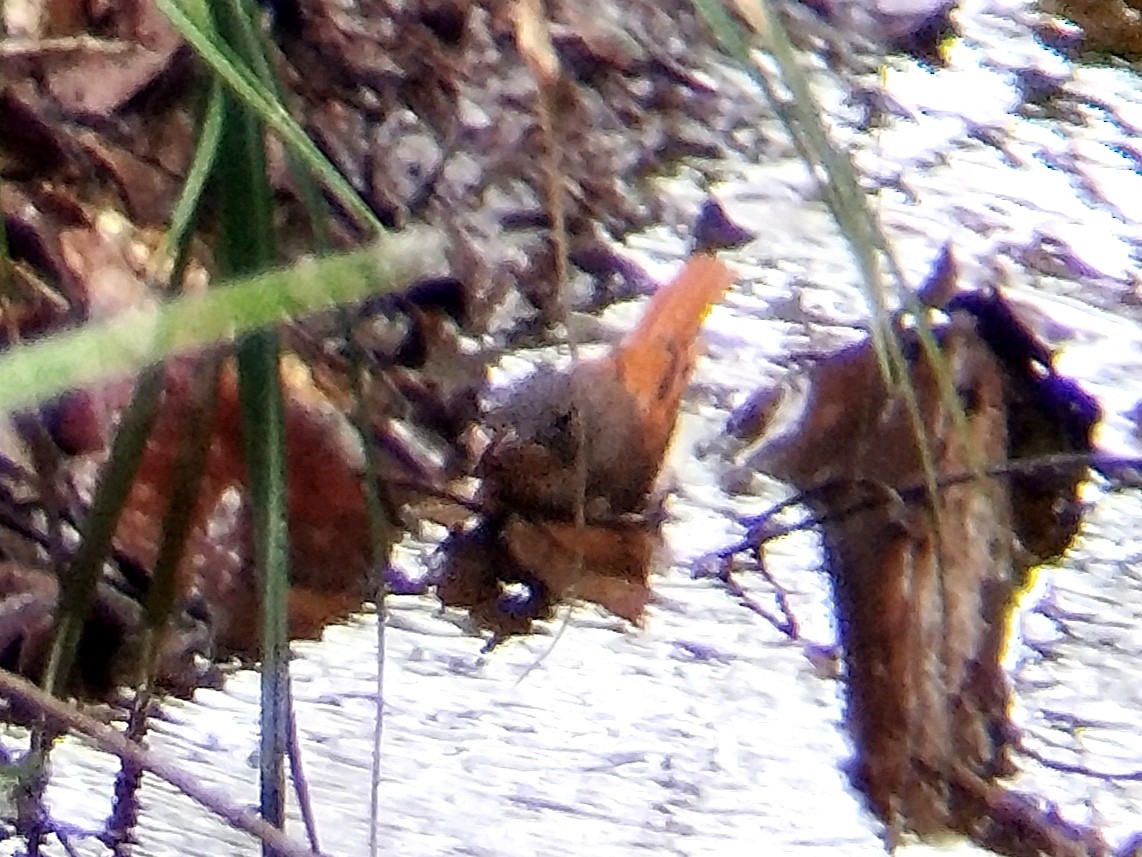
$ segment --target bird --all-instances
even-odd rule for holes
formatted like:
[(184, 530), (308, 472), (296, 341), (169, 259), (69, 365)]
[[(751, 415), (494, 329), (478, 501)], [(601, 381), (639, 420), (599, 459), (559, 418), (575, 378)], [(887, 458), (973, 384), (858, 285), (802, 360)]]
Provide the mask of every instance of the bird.
[(489, 440), (478, 462), (480, 515), (472, 526), (454, 532), (442, 543), (435, 591), (444, 606), (467, 608), (475, 623), (494, 632), (489, 647), (512, 635), (530, 632), (533, 620), (547, 617), (556, 603), (573, 597), (592, 601), (637, 624), (650, 597), (647, 581), (659, 521), (645, 514), (675, 428), (681, 402), (700, 353), (699, 333), (708, 314), (734, 281), (730, 268), (701, 244), (673, 279), (654, 294), (640, 321), (612, 350), (600, 357), (577, 360), (567, 368), (541, 367), (511, 388), (505, 401), (485, 416)]
[(711, 253), (693, 254), (676, 278), (656, 292), (640, 322), (611, 352), (600, 358), (580, 360), (564, 371), (542, 366), (512, 389), (507, 401), (487, 416), (492, 438), (476, 470), (483, 483), (483, 499), (494, 509), (514, 510), (525, 516), (570, 521), (582, 499), (588, 520), (600, 520), (638, 511), (656, 479), (672, 435), (682, 398), (700, 351), (697, 335), (711, 306), (721, 299), (733, 279), (729, 268)]

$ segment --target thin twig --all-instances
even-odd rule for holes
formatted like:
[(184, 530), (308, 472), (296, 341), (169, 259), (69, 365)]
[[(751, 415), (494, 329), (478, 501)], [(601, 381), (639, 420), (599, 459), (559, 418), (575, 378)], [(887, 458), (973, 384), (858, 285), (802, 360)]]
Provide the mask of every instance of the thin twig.
[(75, 53), (97, 54), (114, 56), (124, 54), (137, 49), (140, 45), (122, 40), (101, 38), (87, 35), (76, 35), (47, 38), (6, 38), (0, 41), (0, 58), (14, 58), (26, 56), (37, 56), (50, 53), (60, 54)]
[(792, 640), (800, 640), (800, 631), (799, 624), (789, 606), (784, 588), (765, 570), (762, 564), (758, 568), (773, 588), (775, 600), (779, 611), (784, 618), (781, 618), (765, 608), (744, 589), (733, 574), (731, 557), (725, 557), (718, 565), (716, 571), (711, 574), (695, 573), (700, 576), (712, 576), (719, 580), (733, 596), (737, 598), (744, 606), (767, 621), (780, 633)]
[(1142, 782), (1142, 769), (1125, 771), (1118, 773), (1097, 770), (1085, 765), (1053, 759), (1030, 747), (1020, 737), (1013, 745), (1017, 752), (1035, 761), (1052, 770), (1064, 773), (1077, 775), (1106, 782), (1122, 783), (1129, 782)]
[(287, 752), (291, 775), (308, 842), (313, 853), (320, 851), (315, 817), (307, 779), (304, 772), (296, 712), (293, 702), (292, 683), (288, 673), (286, 680), (290, 702), (286, 710)]
[[(794, 533), (804, 531), (897, 501), (913, 502), (924, 498), (929, 488), (925, 485), (913, 485), (894, 490), (892, 500), (879, 491), (875, 497), (860, 500), (834, 512), (818, 515), (808, 515), (791, 524), (775, 526), (771, 523), (773, 516), (791, 507), (810, 504), (822, 495), (835, 490), (866, 483), (871, 487), (878, 487), (872, 480), (834, 479), (805, 490), (779, 502), (761, 514), (743, 519), (742, 523), (747, 529), (747, 535), (735, 544), (714, 553), (710, 558), (722, 559), (747, 551), (756, 550), (759, 546)], [(1015, 460), (987, 468), (980, 473), (968, 471), (941, 476), (936, 485), (941, 491), (983, 478), (1007, 478), (1085, 466), (1097, 471), (1109, 481), (1132, 487), (1142, 484), (1142, 458), (1091, 453), (1062, 453)]]
[[(714, 577), (748, 609), (767, 620), (780, 632), (795, 640), (799, 638), (799, 626), (788, 603), (787, 592), (766, 568), (763, 553), (765, 544), (795, 533), (808, 530), (892, 503), (920, 502), (928, 495), (929, 485), (923, 484), (885, 492), (883, 486), (870, 480), (834, 479), (797, 493), (775, 504), (761, 514), (742, 520), (747, 532), (743, 538), (729, 546), (699, 559), (695, 565), (694, 577)], [(936, 483), (940, 491), (983, 478), (1006, 478), (1085, 466), (1097, 471), (1109, 480), (1114, 479), (1123, 484), (1136, 484), (1142, 480), (1142, 458), (1103, 455), (1096, 453), (1063, 453), (1006, 462), (978, 472), (965, 472), (941, 476)], [(871, 489), (869, 495), (838, 510), (823, 514), (808, 514), (791, 523), (778, 525), (773, 521), (776, 515), (795, 506), (810, 505), (824, 494), (843, 488), (851, 489), (862, 484)], [(771, 585), (780, 618), (751, 597), (733, 575), (733, 557), (743, 553), (752, 553), (755, 559), (755, 570)]]
[(152, 752), (128, 740), (113, 728), (97, 721), (64, 702), (47, 694), (28, 681), (10, 672), (0, 669), (0, 696), (19, 706), (35, 711), (48, 720), (66, 726), (69, 730), (85, 737), (99, 749), (114, 754), (124, 761), (160, 778), (233, 827), (254, 837), (284, 857), (313, 857), (317, 853), (302, 845), (254, 814), (236, 805), (218, 789), (201, 784), (190, 774), (159, 758)]
[[(569, 315), (568, 289), (570, 256), (566, 217), (565, 181), (554, 123), (556, 90), (563, 78), (559, 58), (555, 51), (541, 3), (537, 0), (517, 0), (516, 38), (537, 86), (536, 114), (543, 146), (541, 165), (544, 181), (544, 197), (551, 224), (550, 230), (555, 279), (554, 285), (559, 317), (566, 327), (567, 343), (572, 362), (572, 373), (579, 362), (579, 342), (575, 331), (566, 323)], [(586, 527), (586, 489), (588, 477), (586, 455), (587, 434), (579, 386), (572, 382), (571, 389), (572, 429), (576, 451), (574, 473), (574, 524), (580, 532)], [(517, 680), (517, 685), (549, 656), (569, 626), (574, 608), (573, 602), (568, 602), (562, 624), (548, 648), (527, 667)], [(573, 564), (572, 580), (581, 580), (584, 561), (582, 545), (576, 541)]]

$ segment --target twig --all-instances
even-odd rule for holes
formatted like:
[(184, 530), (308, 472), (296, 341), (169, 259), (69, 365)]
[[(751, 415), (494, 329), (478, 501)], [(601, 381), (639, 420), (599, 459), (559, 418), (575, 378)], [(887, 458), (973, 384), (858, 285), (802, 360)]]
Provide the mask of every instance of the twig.
[(12, 58), (50, 53), (64, 54), (76, 52), (109, 55), (120, 55), (136, 49), (139, 45), (122, 40), (108, 39), (85, 35), (76, 35), (50, 38), (7, 38), (0, 42), (0, 58)]
[[(1029, 797), (982, 778), (958, 763), (950, 773), (949, 785), (977, 805), (989, 824), (974, 826), (965, 832), (980, 845), (1003, 854), (1045, 857), (1107, 857), (1111, 851), (1097, 830), (1069, 822), (1060, 816), (1052, 805), (1042, 809)], [(944, 778), (939, 772), (931, 771), (932, 777)]]
[[(928, 488), (924, 485), (913, 485), (894, 490), (888, 498), (881, 490), (876, 497), (860, 500), (829, 514), (807, 516), (791, 524), (774, 526), (770, 522), (776, 514), (794, 506), (810, 504), (817, 498), (831, 491), (867, 483), (870, 487), (881, 487), (870, 480), (836, 479), (827, 481), (781, 501), (763, 513), (741, 520), (748, 532), (742, 540), (717, 552), (714, 556), (723, 559), (748, 550), (756, 550), (767, 542), (798, 532), (803, 531), (862, 512), (879, 508), (889, 502), (913, 502), (924, 498)], [(1098, 453), (1061, 453), (1046, 456), (1018, 459), (984, 469), (982, 473), (966, 472), (944, 475), (937, 480), (937, 487), (942, 490), (971, 482), (983, 477), (1006, 478), (1085, 466), (1097, 471), (1116, 487), (1142, 487), (1142, 458), (1106, 455)]]
[(286, 709), (287, 751), (291, 775), (309, 846), (313, 852), (320, 852), (316, 823), (308, 781), (304, 772), (296, 712), (293, 702), (292, 682), (287, 674), (287, 685), (290, 702)]
[(123, 761), (155, 775), (210, 811), (233, 827), (254, 837), (284, 857), (314, 857), (315, 853), (252, 813), (236, 805), (219, 790), (201, 784), (192, 776), (146, 749), (128, 740), (116, 730), (93, 719), (60, 700), (47, 694), (29, 682), (6, 670), (0, 670), (0, 697), (39, 713), (50, 721), (54, 721), (83, 736), (98, 748), (117, 756)]
[(1018, 752), (1050, 769), (1063, 773), (1074, 774), (1106, 782), (1122, 783), (1127, 782), (1142, 782), (1142, 769), (1126, 771), (1119, 773), (1097, 770), (1082, 764), (1065, 762), (1051, 758), (1028, 746), (1021, 737), (1012, 744)]
[[(559, 320), (566, 325), (569, 314), (568, 297), (570, 253), (562, 156), (554, 124), (556, 95), (563, 76), (559, 58), (554, 47), (540, 0), (517, 0), (515, 24), (517, 44), (537, 86), (536, 115), (543, 147), (540, 166), (544, 182), (544, 200), (551, 223), (550, 232)], [(576, 452), (575, 467), (573, 472), (575, 493), (574, 524), (579, 531), (585, 528), (587, 482), (586, 427), (582, 412), (582, 397), (578, 385), (572, 384), (572, 428)], [(575, 604), (569, 603), (561, 626), (546, 651), (539, 655), (517, 680), (517, 685), (527, 678), (533, 670), (547, 658), (562, 638), (572, 618)], [(573, 365), (578, 365), (580, 354), (578, 337), (572, 329), (567, 327), (567, 343)], [(584, 560), (581, 545), (577, 545), (574, 555), (573, 580), (581, 580)]]

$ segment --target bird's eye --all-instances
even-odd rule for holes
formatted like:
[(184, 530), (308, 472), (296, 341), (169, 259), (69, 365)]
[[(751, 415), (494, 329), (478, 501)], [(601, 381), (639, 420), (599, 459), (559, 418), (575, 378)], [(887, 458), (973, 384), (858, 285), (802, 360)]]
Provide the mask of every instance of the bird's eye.
[(571, 412), (562, 412), (553, 416), (538, 439), (541, 444), (545, 446), (563, 460), (570, 460), (575, 453), (577, 440), (572, 429), (573, 421)]

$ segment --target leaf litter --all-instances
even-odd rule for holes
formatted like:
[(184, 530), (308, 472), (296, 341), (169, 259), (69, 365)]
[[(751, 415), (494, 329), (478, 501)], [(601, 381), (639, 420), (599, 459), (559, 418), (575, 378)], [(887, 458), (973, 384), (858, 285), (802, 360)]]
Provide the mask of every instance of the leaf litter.
[[(561, 371), (540, 368), (497, 411), (481, 411), (487, 364), (500, 349), (547, 337), (562, 321), (532, 82), (518, 60), (515, 29), (504, 4), (370, 2), (352, 17), (336, 3), (274, 4), (275, 61), (311, 134), (387, 225), (432, 222), (452, 237), (450, 273), (359, 309), (354, 330), (373, 364), (365, 395), (390, 509), (412, 527), (425, 508), (450, 524), (434, 586), (444, 605), (464, 607), (495, 641), (526, 632), (564, 598), (589, 600), (634, 623), (642, 621), (661, 516), (654, 486), (695, 355), (700, 320), (733, 280), (731, 271), (700, 245), (674, 281), (658, 290), (638, 328), (610, 356)], [(937, 835), (951, 828), (1010, 854), (1109, 854), (1096, 832), (1072, 827), (999, 783), (1011, 770), (1010, 688), (999, 660), (1014, 599), (1031, 567), (1065, 550), (1080, 524), (1082, 462), (1007, 471), (1018, 460), (1091, 451), (1094, 403), (1052, 369), (1050, 356), (997, 293), (956, 294), (953, 274), (939, 268), (924, 294), (946, 314), (938, 331), (967, 420), (959, 427), (902, 315), (900, 325), (941, 483), (933, 513), (918, 467), (917, 441), (900, 399), (878, 376), (867, 344), (842, 350), (811, 369), (810, 403), (794, 434), (774, 442), (750, 463), (796, 485), (825, 537), (845, 656), (848, 725), (859, 749), (850, 774), (895, 843), (899, 834)], [(6, 344), (161, 299), (148, 263), (191, 158), (195, 69), (188, 51), (150, 2), (58, 5), (43, 34), (0, 54), (4, 214), (20, 297), (7, 311)], [(614, 240), (663, 218), (652, 179), (683, 158), (758, 157), (770, 146), (754, 96), (695, 60), (689, 45), (706, 39), (687, 4), (645, 3), (619, 20), (611, 4), (548, 3), (554, 46), (567, 75), (557, 80), (556, 127), (571, 201), (567, 220), (577, 305), (587, 310), (649, 289), (646, 276), (612, 249)], [(292, 551), (291, 635), (308, 638), (363, 606), (368, 570), (361, 455), (349, 427), (346, 346), (323, 318), (294, 322), (286, 334), (295, 355), (284, 362)], [(233, 372), (220, 376), (200, 504), (179, 577), (179, 613), (160, 660), (160, 685), (186, 695), (202, 684), (201, 658), (256, 657), (249, 523)], [(168, 365), (162, 413), (122, 517), (88, 628), (73, 693), (102, 697), (130, 671), (131, 646), (161, 532), (159, 499), (169, 490), (197, 354)], [(0, 480), (6, 561), (0, 564), (0, 662), (33, 677), (42, 669), (57, 594), (48, 498), (34, 496), (37, 474), (21, 442), (6, 448)], [(53, 483), (72, 542), (130, 385), (118, 381), (71, 393), (23, 417), (45, 430), (63, 456)], [(279, 146), (268, 141), (285, 243), (300, 254), (313, 240)], [(735, 422), (738, 433), (761, 432), (777, 405), (763, 392)], [(574, 518), (569, 467), (587, 462), (582, 527)], [(346, 215), (331, 221), (334, 245), (351, 246), (364, 236)], [(745, 546), (760, 558), (768, 524), (762, 520)], [(117, 229), (105, 229), (108, 210), (125, 219)], [(747, 238), (731, 229), (722, 244)]]

